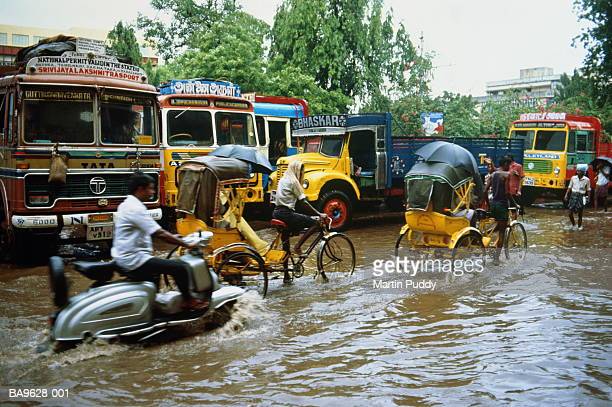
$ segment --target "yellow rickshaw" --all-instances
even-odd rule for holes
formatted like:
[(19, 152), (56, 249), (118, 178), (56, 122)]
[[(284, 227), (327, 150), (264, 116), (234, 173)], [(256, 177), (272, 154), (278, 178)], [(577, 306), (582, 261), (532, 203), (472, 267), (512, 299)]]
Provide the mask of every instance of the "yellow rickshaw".
[[(440, 141), (431, 143), (418, 150), (415, 154), (421, 158), (405, 176), (405, 186), (406, 208), (405, 217), (406, 223), (401, 229), (395, 245), (395, 255), (399, 257), (414, 255), (414, 249), (431, 248), (450, 249), (453, 259), (467, 255), (484, 256), (484, 248), (496, 246), (499, 235), (495, 231), (496, 222), (485, 209), (477, 208), (483, 195), (483, 186), (476, 162), (470, 152), (454, 144)], [(527, 247), (527, 238), (524, 226), (518, 221), (511, 221), (506, 229), (503, 248), (506, 258), (524, 259)]]
[(310, 254), (316, 250), (317, 254), (315, 276), (320, 274), (325, 281), (334, 276), (351, 276), (355, 267), (355, 254), (353, 244), (347, 236), (329, 230), (329, 225), (322, 225), (321, 230), (310, 243), (303, 256), (294, 256), (290, 251), (288, 226), (279, 220), (272, 219), (271, 224), (277, 231), (275, 238), (270, 245), (259, 237), (243, 217), (245, 186), (251, 177), (251, 171), (257, 167), (239, 159), (214, 156), (205, 156), (184, 162), (177, 170), (178, 197), (177, 202), (177, 230), (179, 234), (186, 235), (200, 231), (208, 231), (213, 233), (207, 256), (209, 264), (225, 282), (250, 287), (255, 287), (262, 296), (266, 295), (270, 279), (282, 274), (285, 281), (304, 275), (304, 263)]

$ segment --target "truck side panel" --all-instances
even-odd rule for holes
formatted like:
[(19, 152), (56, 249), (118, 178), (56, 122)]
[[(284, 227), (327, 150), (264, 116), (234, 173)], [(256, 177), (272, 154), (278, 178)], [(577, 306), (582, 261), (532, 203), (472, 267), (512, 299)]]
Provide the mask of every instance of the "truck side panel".
[(414, 153), (424, 145), (434, 141), (445, 141), (457, 144), (465, 148), (473, 154), (476, 159), (480, 173), (484, 175), (488, 172), (483, 159), (488, 156), (496, 164), (501, 157), (508, 154), (512, 154), (516, 162), (523, 163), (524, 140), (520, 139), (511, 139), (505, 138), (501, 139), (487, 138), (425, 138), (403, 137), (393, 137), (392, 142), (391, 164), (390, 167), (394, 178), (398, 178), (402, 179), (414, 164), (417, 158)]

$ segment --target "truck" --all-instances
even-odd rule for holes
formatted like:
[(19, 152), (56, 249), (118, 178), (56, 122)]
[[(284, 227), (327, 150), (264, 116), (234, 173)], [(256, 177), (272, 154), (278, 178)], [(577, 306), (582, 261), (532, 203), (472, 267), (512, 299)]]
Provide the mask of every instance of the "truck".
[[(159, 108), (156, 89), (147, 83), (146, 73), (137, 66), (120, 62), (113, 56), (105, 54), (104, 44), (91, 40), (63, 36), (43, 40), (36, 45), (21, 50), (15, 66), (2, 67), (0, 74), (0, 253), (9, 255), (19, 261), (37, 254), (51, 254), (61, 242), (103, 241), (113, 239), (113, 213), (128, 194), (127, 180), (136, 170), (149, 174), (159, 186)], [(162, 218), (158, 192), (145, 203), (153, 219)], [(66, 50), (58, 55), (50, 55), (36, 47), (47, 48)]]
[(402, 202), (404, 194), (404, 177), (417, 159), (414, 152), (423, 145), (435, 140), (443, 140), (461, 145), (470, 151), (477, 159), (480, 173), (484, 176), (487, 171), (485, 157), (497, 161), (503, 156), (510, 153), (521, 163), (523, 155), (523, 140), (515, 138), (445, 138), (392, 137), (392, 118), (390, 113), (369, 113), (352, 115), (325, 115), (311, 116), (292, 120), (292, 136), (301, 139), (304, 153), (278, 159), (278, 170), (271, 175), (270, 189), (272, 203), (278, 181), (292, 160), (302, 160), (305, 170), (303, 185), (307, 199), (332, 219), (332, 228), (340, 230), (350, 226), (354, 211), (359, 204), (370, 202), (386, 202), (393, 207)]
[[(612, 157), (612, 143), (605, 143), (601, 123), (598, 118), (591, 116), (584, 116), (553, 112), (520, 114), (519, 120), (513, 122), (509, 132), (509, 137), (525, 139), (524, 166), (525, 177), (523, 181), (523, 202), (527, 204), (531, 203), (540, 196), (548, 194), (560, 199), (564, 194), (570, 179), (576, 173), (576, 164), (589, 164), (597, 157)], [(589, 178), (594, 179), (591, 168), (589, 168)]]

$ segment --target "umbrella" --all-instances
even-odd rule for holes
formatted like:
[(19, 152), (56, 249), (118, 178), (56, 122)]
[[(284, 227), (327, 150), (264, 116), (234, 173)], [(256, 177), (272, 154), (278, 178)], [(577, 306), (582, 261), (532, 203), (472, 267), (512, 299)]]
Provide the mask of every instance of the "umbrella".
[(483, 189), (483, 186), (475, 157), (466, 149), (456, 144), (443, 141), (435, 141), (424, 145), (414, 153), (426, 162), (434, 162), (445, 163), (453, 167), (460, 168), (467, 170), (472, 176), (476, 185), (476, 192), (479, 196)]
[(233, 158), (249, 163), (251, 164), (253, 172), (269, 173), (273, 172), (272, 166), (267, 158), (254, 148), (239, 145), (227, 144), (219, 147), (210, 153), (211, 156)]
[(612, 158), (604, 156), (598, 156), (600, 157), (596, 157), (590, 164), (593, 166), (594, 170), (600, 162), (605, 165), (610, 166), (612, 166)]

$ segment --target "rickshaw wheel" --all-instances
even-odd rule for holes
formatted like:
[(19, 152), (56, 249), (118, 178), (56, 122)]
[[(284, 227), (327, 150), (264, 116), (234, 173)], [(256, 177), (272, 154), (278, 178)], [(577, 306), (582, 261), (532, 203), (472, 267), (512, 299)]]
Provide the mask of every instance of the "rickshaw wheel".
[[(447, 282), (452, 282), (459, 276), (463, 274), (463, 268), (456, 265), (456, 260), (481, 260), (483, 267), (485, 262), (486, 256), (485, 245), (484, 247), (482, 236), (476, 232), (472, 232), (463, 236), (457, 241), (452, 250), (452, 269), (447, 276)], [(461, 268), (462, 274), (457, 274)]]
[(404, 233), (399, 235), (396, 240), (394, 253), (395, 257), (410, 257), (411, 249), (409, 241), (407, 237), (410, 231), (408, 230)]
[(523, 261), (526, 255), (527, 249), (527, 237), (525, 227), (519, 222), (515, 222), (505, 229), (504, 236), (504, 250), (506, 258), (513, 261)]
[[(248, 289), (254, 288), (262, 297), (266, 296), (268, 288), (268, 271), (265, 267), (262, 259), (254, 254), (246, 251), (244, 252), (236, 252), (231, 254), (223, 260), (216, 271), (221, 278), (231, 283), (232, 281)], [(241, 278), (228, 278), (228, 276), (234, 277), (234, 276)]]

